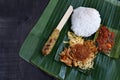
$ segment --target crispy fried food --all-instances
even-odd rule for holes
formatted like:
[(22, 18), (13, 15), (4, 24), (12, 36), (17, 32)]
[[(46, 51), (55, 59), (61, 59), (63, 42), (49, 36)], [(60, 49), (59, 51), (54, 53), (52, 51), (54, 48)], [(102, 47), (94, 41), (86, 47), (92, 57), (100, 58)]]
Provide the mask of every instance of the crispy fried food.
[[(94, 61), (93, 63), (93, 61), (97, 52), (97, 49), (95, 45), (94, 41), (90, 40), (85, 41), (83, 40), (84, 41), (80, 40), (85, 43), (81, 44), (82, 43), (77, 43), (73, 45), (73, 44), (69, 46), (69, 47), (64, 49), (64, 50), (60, 55), (60, 61), (64, 63), (69, 66), (73, 66), (78, 67), (82, 69), (88, 69), (93, 68)], [(73, 39), (73, 35), (71, 38)]]
[(83, 38), (78, 36), (71, 32), (68, 32), (68, 34), (69, 42), (70, 46), (74, 45), (78, 43), (79, 44), (83, 44), (84, 43), (84, 39)]

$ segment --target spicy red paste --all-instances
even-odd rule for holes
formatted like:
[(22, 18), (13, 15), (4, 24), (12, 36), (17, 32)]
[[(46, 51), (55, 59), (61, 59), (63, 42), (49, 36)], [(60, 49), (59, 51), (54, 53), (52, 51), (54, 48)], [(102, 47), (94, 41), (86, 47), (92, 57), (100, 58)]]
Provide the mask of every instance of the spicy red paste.
[(99, 33), (97, 39), (96, 39), (98, 47), (98, 50), (107, 54), (108, 54), (114, 45), (114, 40), (115, 36), (114, 32), (112, 32), (105, 26), (103, 26), (99, 29)]

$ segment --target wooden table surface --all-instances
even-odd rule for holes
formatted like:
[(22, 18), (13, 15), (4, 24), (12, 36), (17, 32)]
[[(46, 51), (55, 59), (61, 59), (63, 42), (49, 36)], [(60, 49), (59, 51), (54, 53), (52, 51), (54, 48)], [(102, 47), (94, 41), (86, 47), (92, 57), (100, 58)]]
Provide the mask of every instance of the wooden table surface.
[(38, 69), (32, 65), (28, 63), (19, 57), (19, 51), (22, 44), (29, 32), (33, 27), (36, 22), (41, 15), (43, 11), (47, 5), (49, 1), (50, 0), (0, 0), (0, 80), (55, 80), (54, 78), (50, 76)]

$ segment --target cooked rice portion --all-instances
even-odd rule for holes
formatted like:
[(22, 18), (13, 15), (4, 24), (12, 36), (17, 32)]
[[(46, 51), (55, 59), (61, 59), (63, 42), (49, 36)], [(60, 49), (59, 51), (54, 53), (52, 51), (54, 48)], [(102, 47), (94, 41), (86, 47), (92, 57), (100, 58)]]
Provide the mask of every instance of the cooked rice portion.
[(71, 22), (72, 20), (72, 27), (71, 28), (76, 35), (84, 37), (88, 37), (95, 33), (98, 29), (100, 26), (101, 19), (100, 16), (99, 12), (95, 9), (93, 8), (83, 7), (79, 7), (75, 9), (74, 10), (74, 11), (72, 15)]

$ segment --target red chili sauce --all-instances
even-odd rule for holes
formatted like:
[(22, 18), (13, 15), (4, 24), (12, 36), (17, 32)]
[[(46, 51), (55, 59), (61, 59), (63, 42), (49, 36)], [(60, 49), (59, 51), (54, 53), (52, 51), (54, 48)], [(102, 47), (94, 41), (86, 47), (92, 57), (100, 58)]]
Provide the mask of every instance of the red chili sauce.
[(98, 47), (98, 50), (105, 53), (106, 54), (108, 54), (114, 45), (114, 42), (115, 36), (114, 32), (111, 32), (106, 26), (102, 26), (99, 31), (99, 33), (97, 39), (96, 39)]

